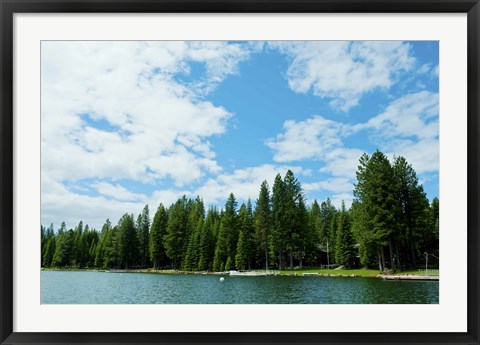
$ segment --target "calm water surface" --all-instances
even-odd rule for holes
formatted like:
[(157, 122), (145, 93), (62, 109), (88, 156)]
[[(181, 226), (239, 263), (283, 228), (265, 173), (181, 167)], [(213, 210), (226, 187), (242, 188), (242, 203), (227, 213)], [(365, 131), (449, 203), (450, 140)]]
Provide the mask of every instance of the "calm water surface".
[(223, 282), (219, 281), (220, 275), (180, 275), (158, 274), (90, 272), (55, 271), (41, 271), (41, 304), (157, 304), (161, 303), (176, 304), (283, 304), (291, 303), (304, 304), (382, 304), (386, 303), (401, 304), (427, 304), (439, 302), (439, 283), (428, 281), (386, 281), (374, 278), (299, 277), (279, 276), (257, 277), (232, 277), (226, 276)]

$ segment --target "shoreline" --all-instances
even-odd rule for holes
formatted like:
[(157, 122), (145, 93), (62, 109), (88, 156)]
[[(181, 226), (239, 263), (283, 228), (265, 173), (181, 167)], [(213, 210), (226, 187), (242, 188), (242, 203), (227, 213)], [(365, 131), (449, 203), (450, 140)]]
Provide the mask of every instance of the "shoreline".
[[(362, 269), (352, 270), (348, 270), (342, 269), (337, 272), (333, 269), (328, 272), (322, 269), (318, 270), (313, 269), (306, 272), (301, 270), (297, 272), (288, 270), (280, 271), (271, 271), (267, 273), (264, 271), (252, 271), (251, 274), (237, 274), (231, 275), (232, 277), (239, 276), (281, 276), (304, 277), (327, 277), (350, 278), (377, 278), (385, 280), (410, 280), (439, 281), (439, 276), (430, 276), (419, 274), (415, 274), (411, 272), (399, 272), (392, 274), (383, 274), (378, 271), (365, 269), (364, 273)], [(123, 273), (163, 274), (172, 275), (219, 275), (221, 276), (230, 275), (230, 271), (221, 272), (201, 271), (162, 270), (148, 269), (113, 269), (113, 270), (68, 268), (41, 268), (41, 271), (88, 272)]]

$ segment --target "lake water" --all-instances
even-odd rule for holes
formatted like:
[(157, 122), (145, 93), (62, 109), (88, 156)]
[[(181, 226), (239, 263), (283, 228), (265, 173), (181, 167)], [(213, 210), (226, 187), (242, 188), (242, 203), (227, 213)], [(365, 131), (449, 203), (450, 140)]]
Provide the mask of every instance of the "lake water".
[(92, 272), (58, 271), (41, 271), (41, 304), (176, 304), (285, 304), (289, 303), (304, 304), (380, 304), (388, 303), (399, 304), (427, 304), (439, 302), (439, 282), (425, 281), (386, 281), (375, 278), (304, 277), (277, 276), (259, 277), (230, 277), (226, 274), (224, 281), (220, 281), (220, 275), (188, 275)]

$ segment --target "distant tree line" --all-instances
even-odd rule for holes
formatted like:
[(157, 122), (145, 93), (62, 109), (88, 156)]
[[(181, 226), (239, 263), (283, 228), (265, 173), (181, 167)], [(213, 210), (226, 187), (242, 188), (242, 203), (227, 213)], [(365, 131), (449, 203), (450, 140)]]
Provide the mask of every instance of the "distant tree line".
[(150, 268), (159, 269), (173, 268), (189, 271), (214, 271), (258, 269), (288, 269), (334, 264), (350, 267), (377, 267), (381, 270), (416, 267), (424, 263), (424, 255), (429, 254), (433, 263), (439, 256), (439, 200), (435, 198), (429, 202), (412, 166), (402, 157), (396, 157), (392, 165), (382, 152), (377, 151), (370, 156), (364, 153), (359, 162), (352, 206), (347, 210), (343, 201), (340, 208), (335, 208), (329, 199), (320, 203), (315, 200), (308, 206), (300, 183), (289, 169), (284, 177), (276, 175), (271, 191), (266, 181), (261, 184), (259, 194), (254, 204), (249, 200), (239, 206), (234, 195), (230, 194), (223, 209), (210, 206), (207, 211), (201, 198), (190, 199), (183, 196), (168, 208), (160, 203), (151, 223), (148, 204), (136, 219), (133, 214), (124, 214), (115, 226), (107, 219), (101, 230), (91, 229), (81, 221), (75, 229), (67, 229), (64, 222), (55, 233), (53, 225), (41, 228), (42, 267), (118, 269)]

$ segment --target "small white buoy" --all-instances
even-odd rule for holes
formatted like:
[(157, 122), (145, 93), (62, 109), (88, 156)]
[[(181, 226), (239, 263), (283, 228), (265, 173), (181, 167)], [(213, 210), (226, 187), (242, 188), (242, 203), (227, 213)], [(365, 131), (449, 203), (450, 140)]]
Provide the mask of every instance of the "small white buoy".
[(224, 281), (224, 277), (221, 277), (220, 280), (222, 283)]

